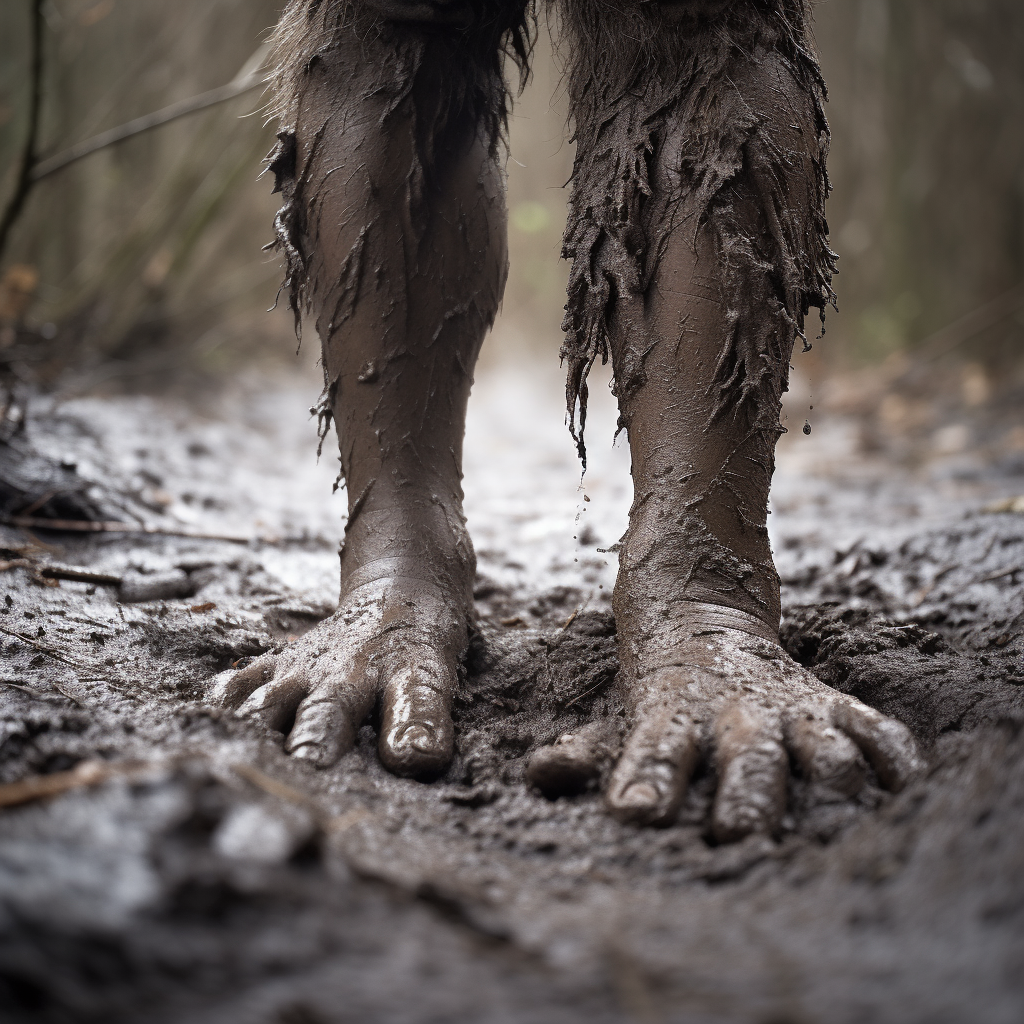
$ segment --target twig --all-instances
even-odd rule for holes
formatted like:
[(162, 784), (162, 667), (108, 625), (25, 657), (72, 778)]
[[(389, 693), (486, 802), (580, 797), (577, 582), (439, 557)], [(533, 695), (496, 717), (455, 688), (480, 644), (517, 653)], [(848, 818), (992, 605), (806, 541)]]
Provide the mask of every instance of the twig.
[(111, 763), (94, 760), (82, 761), (71, 770), (37, 776), (0, 786), (0, 807), (9, 807), (59, 795), (72, 790), (96, 785), (120, 775), (134, 775), (149, 771), (160, 766), (151, 762), (133, 760)]
[(74, 520), (52, 519), (43, 517), (13, 516), (3, 519), (7, 525), (28, 529), (42, 529), (71, 532), (144, 534), (220, 541), (247, 545), (253, 538), (232, 535), (187, 531), (187, 530), (108, 521)]
[(0, 561), (0, 572), (4, 572), (18, 568), (33, 568), (34, 564), (30, 559), (19, 559)]
[(117, 575), (93, 572), (62, 566), (47, 566), (39, 569), (38, 574), (44, 578), (97, 584), (101, 585), (118, 586), (122, 583), (122, 577)]
[(32, 0), (32, 20), (29, 122), (14, 191), (0, 219), (0, 258), (3, 253), (9, 233), (26, 202), (35, 181), (34, 173), (37, 168), (37, 148), (42, 100), (43, 58), (43, 0)]
[(930, 361), (947, 354), (974, 337), (1012, 315), (1024, 305), (1024, 282), (997, 296), (985, 304), (971, 311), (922, 341), (917, 348), (915, 355), (917, 361)]
[(593, 597), (593, 591), (591, 591), (583, 603), (577, 606), (565, 622), (560, 628), (559, 632), (563, 633), (568, 630), (575, 621), (579, 615), (586, 611)]
[(30, 778), (0, 786), (0, 807), (9, 807), (43, 798), (59, 795), (70, 790), (94, 785), (106, 780), (112, 773), (109, 767), (101, 762), (85, 761), (69, 771), (58, 772)]
[(264, 44), (250, 58), (231, 82), (193, 97), (187, 98), (108, 130), (43, 160), (37, 162), (30, 173), (32, 184), (100, 150), (180, 118), (230, 100), (264, 84), (265, 78), (260, 73), (269, 51), (268, 45)]
[(981, 577), (975, 581), (976, 583), (991, 582), (1014, 574), (1021, 571), (1024, 567), (1020, 566), (1016, 566)]
[(981, 511), (984, 513), (994, 514), (1003, 513), (1024, 513), (1024, 495), (1020, 495), (1000, 500), (985, 507)]
[(585, 697), (595, 692), (603, 686), (608, 680), (603, 679), (596, 684), (573, 698), (564, 705), (562, 711), (566, 710), (574, 704), (581, 700)]
[(24, 643), (45, 654), (74, 668), (79, 669), (84, 667), (60, 653), (30, 637), (19, 632), (0, 625), (0, 632), (17, 639)]
[(0, 686), (4, 686), (18, 691), (37, 699), (45, 699), (51, 695), (27, 686), (6, 679), (0, 681)]
[(313, 796), (278, 780), (268, 775), (251, 765), (244, 763), (237, 763), (231, 766), (234, 772), (264, 792), (278, 799), (304, 807), (311, 812), (317, 824), (325, 833), (341, 833), (361, 821), (373, 816), (364, 808), (354, 808), (337, 815), (327, 812)]
[(318, 803), (311, 795), (295, 788), (268, 775), (251, 765), (244, 763), (237, 763), (232, 766), (233, 771), (249, 782), (265, 792), (280, 799), (305, 806), (315, 811), (320, 811)]

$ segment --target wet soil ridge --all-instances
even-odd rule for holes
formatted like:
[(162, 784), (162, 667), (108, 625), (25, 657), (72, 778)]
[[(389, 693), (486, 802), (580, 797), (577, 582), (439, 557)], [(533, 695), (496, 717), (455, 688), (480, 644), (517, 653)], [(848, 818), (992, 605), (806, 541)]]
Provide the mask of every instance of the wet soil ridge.
[[(239, 544), (183, 537), (38, 534), (3, 527), (5, 554), (33, 544), (32, 565), (8, 568), (1, 581), (0, 782), (11, 799), (0, 819), (0, 1017), (14, 1021), (672, 1021), (860, 1020), (900, 1021), (1018, 1020), (1024, 903), (1024, 608), (1014, 572), (1024, 561), (1024, 520), (1014, 512), (982, 513), (988, 499), (973, 496), (920, 527), (886, 525), (858, 543), (821, 538), (784, 515), (777, 547), (786, 603), (782, 638), (791, 655), (824, 682), (908, 723), (928, 756), (928, 774), (896, 797), (871, 783), (853, 803), (816, 790), (794, 773), (781, 834), (717, 846), (708, 832), (714, 765), (702, 765), (675, 821), (660, 830), (621, 825), (604, 812), (598, 774), (551, 778), (533, 759), (552, 742), (583, 743), (613, 759), (625, 722), (608, 600), (537, 577), (532, 586), (501, 583), (498, 550), (475, 581), (480, 611), (455, 707), (456, 753), (448, 773), (428, 785), (396, 777), (380, 767), (373, 719), (360, 729), (356, 749), (329, 771), (286, 757), (281, 736), (210, 703), (218, 674), (288, 645), (329, 614), (338, 558), (330, 535), (283, 505), (266, 530), (304, 542)], [(214, 502), (192, 526), (212, 533), (242, 530), (229, 511), (267, 506), (266, 455), (255, 439), (228, 475), (220, 462), (202, 476), (217, 423), (170, 426), (167, 412), (146, 402), (91, 403), (92, 435), (71, 445), (83, 476), (94, 473), (114, 495), (145, 495), (140, 468), (171, 494), (190, 489)], [(116, 578), (188, 578), (190, 593), (128, 603), (115, 586), (40, 576), (38, 568), (57, 563)], [(8, 787), (40, 776), (49, 780), (47, 797)], [(60, 436), (59, 419), (35, 419), (32, 434)], [(837, 510), (866, 521), (836, 486)], [(883, 490), (861, 500), (889, 517)]]

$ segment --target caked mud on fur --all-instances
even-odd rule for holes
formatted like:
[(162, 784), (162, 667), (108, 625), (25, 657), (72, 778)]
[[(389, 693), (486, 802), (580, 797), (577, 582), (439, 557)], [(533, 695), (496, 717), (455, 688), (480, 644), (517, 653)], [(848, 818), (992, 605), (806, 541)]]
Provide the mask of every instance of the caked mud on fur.
[[(755, 402), (760, 416), (771, 416), (785, 387), (789, 352), (811, 305), (823, 310), (833, 301), (831, 283), (836, 257), (828, 248), (824, 204), (829, 188), (825, 166), (829, 136), (823, 109), (825, 88), (810, 42), (807, 0), (682, 0), (673, 4), (633, 3), (628, 0), (559, 0), (560, 48), (566, 71), (577, 151), (562, 255), (571, 261), (562, 355), (567, 364), (567, 401), (570, 425), (585, 464), (584, 432), (587, 403), (587, 375), (596, 359), (609, 360), (609, 321), (617, 298), (644, 296), (652, 281), (666, 237), (678, 224), (680, 195), (652, 195), (650, 168), (669, 131), (680, 145), (680, 177), (697, 222), (681, 226), (694, 233), (706, 227), (715, 237), (723, 302), (728, 305), (731, 330), (722, 340), (717, 416)], [(773, 117), (786, 116), (783, 108), (755, 109), (735, 85), (746, 64), (756, 64), (774, 53), (813, 106), (816, 122), (812, 203), (792, 203), (787, 178), (804, 173), (775, 145)], [(732, 186), (741, 175), (755, 182), (770, 242), (743, 229), (731, 218)], [(644, 339), (635, 339), (630, 366), (616, 366), (616, 392), (622, 399), (637, 385)], [(771, 280), (772, 307), (754, 308), (748, 292), (752, 278), (767, 276)]]
[(302, 314), (309, 311), (308, 253), (304, 249), (305, 210), (296, 164), (295, 121), (314, 63), (338, 46), (341, 33), (350, 28), (367, 40), (396, 35), (395, 46), (376, 48), (376, 54), (388, 53), (386, 65), (377, 69), (376, 88), (391, 88), (397, 102), (405, 95), (422, 59), (426, 32), (402, 32), (400, 26), (427, 25), (450, 30), (445, 33), (452, 44), (451, 73), (445, 82), (447, 94), (437, 106), (441, 121), (424, 134), (426, 143), (444, 133), (444, 120), (456, 120), (468, 109), (496, 148), (506, 124), (510, 92), (502, 66), (507, 55), (520, 69), (520, 89), (525, 83), (534, 37), (533, 0), (432, 0), (414, 3), (392, 0), (290, 0), (273, 33), (270, 115), (279, 122), (278, 143), (266, 162), (275, 176), (275, 190), (283, 193), (285, 202), (275, 218), (275, 243), (287, 262), (285, 284), (299, 334)]

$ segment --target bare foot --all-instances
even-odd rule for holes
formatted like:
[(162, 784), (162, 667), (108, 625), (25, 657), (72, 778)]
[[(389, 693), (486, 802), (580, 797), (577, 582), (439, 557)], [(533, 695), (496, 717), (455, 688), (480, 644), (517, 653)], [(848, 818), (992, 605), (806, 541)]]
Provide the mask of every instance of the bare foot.
[(632, 728), (606, 791), (606, 803), (618, 819), (643, 824), (667, 824), (677, 812), (698, 759), (710, 756), (717, 770), (718, 782), (713, 809), (712, 831), (719, 841), (733, 841), (755, 832), (775, 832), (785, 811), (790, 755), (806, 778), (844, 797), (854, 796), (863, 785), (868, 761), (883, 784), (897, 792), (921, 766), (913, 739), (906, 726), (823, 684), (789, 657), (769, 628), (752, 615), (724, 607), (696, 602), (681, 602), (655, 631), (652, 622), (626, 629), (619, 642), (632, 710)]
[[(357, 731), (379, 701), (381, 709), (379, 753), (387, 769), (404, 776), (434, 775), (443, 770), (451, 760), (453, 745), (451, 706), (467, 644), (467, 627), (471, 598), (462, 586), (446, 586), (414, 575), (416, 567), (388, 559), (366, 564), (346, 582), (337, 612), (280, 653), (265, 655), (218, 685), (214, 698), (286, 734), (285, 750), (320, 767), (329, 767), (353, 747)], [(385, 574), (362, 583), (368, 571)]]

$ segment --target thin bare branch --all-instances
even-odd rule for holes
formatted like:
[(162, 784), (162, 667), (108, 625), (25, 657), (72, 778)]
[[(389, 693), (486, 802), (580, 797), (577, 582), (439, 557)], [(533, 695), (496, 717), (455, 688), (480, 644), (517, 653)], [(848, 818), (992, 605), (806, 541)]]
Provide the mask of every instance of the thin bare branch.
[(10, 231), (17, 219), (30, 193), (35, 180), (33, 175), (37, 165), (37, 150), (41, 111), (44, 56), (43, 51), (43, 0), (32, 0), (32, 13), (29, 122), (14, 191), (0, 219), (0, 257), (2, 257)]
[(269, 51), (266, 43), (256, 51), (231, 82), (193, 97), (187, 98), (94, 136), (48, 158), (38, 161), (31, 171), (31, 182), (37, 182), (74, 163), (105, 148), (188, 115), (227, 101), (263, 85), (266, 77), (260, 73)]
[(208, 533), (168, 527), (148, 526), (137, 524), (111, 521), (69, 520), (29, 516), (10, 516), (3, 519), (4, 524), (24, 529), (41, 529), (66, 532), (105, 533), (123, 533), (181, 537), (193, 539), (213, 540), (241, 544), (247, 544), (257, 538), (226, 534)]

